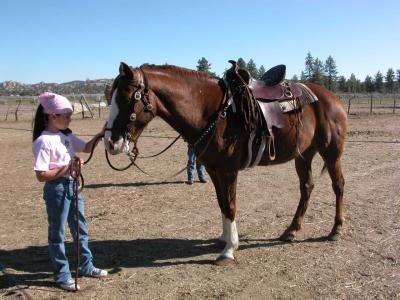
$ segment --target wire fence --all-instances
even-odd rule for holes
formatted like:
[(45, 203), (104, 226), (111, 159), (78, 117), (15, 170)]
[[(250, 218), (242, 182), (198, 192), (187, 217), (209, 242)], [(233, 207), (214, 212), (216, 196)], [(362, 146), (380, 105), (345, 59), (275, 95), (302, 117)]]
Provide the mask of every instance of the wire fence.
[[(37, 96), (0, 96), (0, 121), (32, 121), (34, 117), (38, 104)], [(104, 94), (71, 94), (69, 95), (65, 95), (72, 103), (76, 117), (80, 116), (83, 118), (100, 118), (107, 106)]]
[(374, 94), (373, 93), (369, 94), (337, 94), (343, 102), (346, 107), (348, 115), (349, 114), (395, 114), (396, 110), (400, 109), (400, 102), (398, 94), (383, 94), (379, 93)]
[[(348, 114), (356, 115), (359, 114), (395, 114), (400, 108), (400, 99), (398, 94), (383, 94), (379, 93), (373, 94), (338, 94), (346, 108)], [(32, 121), (38, 104), (36, 96), (0, 96), (0, 121), (19, 121), (24, 120)], [(100, 118), (107, 108), (106, 100), (104, 94), (71, 94), (65, 96), (73, 103), (75, 117), (88, 118)]]

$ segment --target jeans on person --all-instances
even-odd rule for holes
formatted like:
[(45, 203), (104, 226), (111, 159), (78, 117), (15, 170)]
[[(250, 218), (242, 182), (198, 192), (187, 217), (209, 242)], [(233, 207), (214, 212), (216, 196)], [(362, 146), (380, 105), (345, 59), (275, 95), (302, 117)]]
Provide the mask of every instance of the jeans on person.
[[(76, 227), (76, 204), (73, 192), (73, 180), (65, 177), (60, 178), (45, 183), (43, 193), (43, 197), (45, 201), (48, 218), (48, 234), (49, 254), (54, 270), (54, 278), (57, 283), (65, 282), (71, 278), (71, 274), (68, 261), (65, 250), (65, 226), (67, 221), (76, 247), (77, 228)], [(88, 229), (86, 219), (84, 215), (84, 201), (80, 193), (78, 197), (79, 217), (79, 235), (80, 257), (79, 274), (89, 274), (93, 268), (92, 258), (92, 254), (88, 246)]]
[(188, 181), (193, 182), (194, 180), (194, 165), (196, 164), (197, 173), (199, 178), (199, 180), (205, 180), (205, 170), (203, 165), (197, 160), (192, 146), (188, 145), (188, 150), (187, 155), (188, 153), (187, 171)]

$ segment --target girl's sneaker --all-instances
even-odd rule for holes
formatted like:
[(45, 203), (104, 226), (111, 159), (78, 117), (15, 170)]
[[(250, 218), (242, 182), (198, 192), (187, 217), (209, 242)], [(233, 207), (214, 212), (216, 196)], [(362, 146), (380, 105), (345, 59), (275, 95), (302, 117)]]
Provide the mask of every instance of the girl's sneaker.
[(105, 270), (100, 269), (95, 267), (93, 267), (91, 271), (92, 272), (89, 272), (86, 276), (98, 278), (106, 277), (108, 274), (109, 273)]
[(69, 291), (78, 291), (80, 290), (80, 286), (78, 284), (76, 288), (75, 285), (75, 280), (74, 280), (71, 278), (70, 278), (65, 282), (60, 283), (57, 285), (63, 289)]

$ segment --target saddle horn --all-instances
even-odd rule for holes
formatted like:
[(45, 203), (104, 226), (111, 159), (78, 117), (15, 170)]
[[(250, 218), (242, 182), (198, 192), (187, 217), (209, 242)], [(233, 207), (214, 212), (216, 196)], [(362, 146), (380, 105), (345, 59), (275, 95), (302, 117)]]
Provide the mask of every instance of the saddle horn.
[(237, 62), (233, 60), (232, 60), (227, 61), (232, 64), (232, 65), (231, 69), (236, 72), (237, 72), (238, 68)]

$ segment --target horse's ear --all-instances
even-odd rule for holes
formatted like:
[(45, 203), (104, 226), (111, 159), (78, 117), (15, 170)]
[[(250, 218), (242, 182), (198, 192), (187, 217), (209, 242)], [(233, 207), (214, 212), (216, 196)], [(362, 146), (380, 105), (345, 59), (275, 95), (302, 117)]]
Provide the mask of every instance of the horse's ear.
[(121, 76), (125, 76), (129, 78), (129, 79), (133, 79), (133, 74), (132, 70), (126, 63), (122, 62), (120, 63), (119, 72)]

